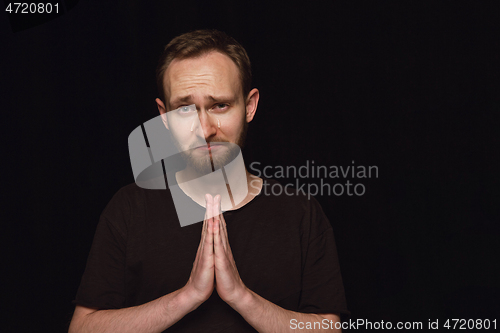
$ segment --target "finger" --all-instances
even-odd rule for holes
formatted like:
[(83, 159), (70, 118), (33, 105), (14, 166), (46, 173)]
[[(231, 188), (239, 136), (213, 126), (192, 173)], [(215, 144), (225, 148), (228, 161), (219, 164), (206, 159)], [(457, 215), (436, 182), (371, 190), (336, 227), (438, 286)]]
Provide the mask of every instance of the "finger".
[(214, 208), (213, 212), (214, 214), (214, 250), (216, 254), (220, 253), (223, 250), (225, 250), (223, 241), (221, 238), (220, 217), (218, 213), (220, 205), (220, 197), (218, 194), (214, 199)]
[(219, 226), (221, 238), (222, 243), (226, 252), (228, 251), (228, 247), (229, 243), (228, 242), (227, 233), (225, 229), (225, 222), (223, 214), (221, 209), (221, 205), (220, 204), (219, 208), (217, 216), (218, 216), (219, 220)]
[(193, 265), (193, 270), (195, 270), (200, 260), (202, 251), (203, 251), (203, 245), (205, 241), (207, 224), (206, 214), (205, 212), (205, 217), (203, 221), (201, 235), (200, 241), (197, 250), (195, 258)]
[(220, 203), (220, 196), (218, 195), (217, 194), (214, 198), (214, 205), (212, 210), (212, 214), (214, 218), (214, 222), (216, 220), (219, 220), (218, 214)]
[(229, 260), (234, 262), (234, 260), (232, 252), (229, 241), (228, 233), (227, 229), (227, 225), (226, 223), (223, 215), (221, 211), (220, 217), (221, 231), (221, 236), (224, 241), (225, 248), (227, 256), (228, 256)]
[(206, 209), (205, 214), (207, 219), (212, 218), (213, 218), (214, 197), (213, 198), (210, 194), (206, 194), (205, 196), (206, 202)]
[[(204, 237), (201, 243), (203, 248), (203, 242), (205, 239), (207, 235), (208, 227), (209, 213), (208, 215), (206, 210), (203, 223), (202, 236)], [(210, 198), (207, 194), (205, 197), (206, 202), (206, 206), (208, 207)]]
[(219, 228), (220, 223), (218, 219), (216, 217), (214, 220), (214, 229), (213, 227), (214, 233), (214, 252), (216, 255), (216, 257), (222, 255), (224, 251), (220, 233), (220, 226)]
[(229, 244), (227, 229), (225, 220), (223, 214), (221, 210), (220, 209), (218, 215), (220, 219), (221, 238), (222, 238), (225, 249), (230, 249)]
[(199, 252), (201, 248), (206, 236), (208, 222), (207, 224), (207, 216), (206, 211), (204, 217), (204, 218), (202, 226), (201, 238), (198, 249)]
[[(205, 213), (205, 217), (203, 222), (202, 233), (202, 237), (200, 241), (199, 250), (198, 262), (200, 261), (203, 256), (205, 247), (206, 247), (205, 244), (210, 243), (208, 239), (207, 238), (209, 227), (209, 221), (210, 219), (208, 218), (209, 214), (208, 215), (206, 211)], [(210, 204), (211, 196), (207, 195), (205, 196), (206, 202), (207, 209)]]
[(214, 228), (214, 238), (215, 268), (216, 274), (226, 271), (228, 266), (228, 258), (221, 238), (220, 229), (220, 221), (216, 218)]
[(213, 226), (213, 220), (209, 218), (208, 223), (208, 229), (206, 238), (204, 244), (203, 252), (202, 253), (205, 258), (209, 258), (213, 255), (214, 251), (213, 244), (214, 239)]
[(217, 194), (214, 198), (214, 203), (212, 211), (213, 218), (214, 224), (214, 230), (213, 228), (214, 234), (214, 240), (216, 234), (220, 239), (220, 232), (218, 228), (219, 228), (220, 222), (219, 218), (217, 214), (218, 209), (220, 202), (220, 196), (218, 195)]
[[(203, 254), (208, 257), (212, 256), (214, 251), (213, 246), (213, 218), (207, 218), (207, 229), (205, 241), (203, 245), (204, 249), (203, 250)], [(210, 216), (209, 213), (212, 211), (213, 207), (213, 198), (208, 194), (206, 195), (207, 203), (207, 215)]]

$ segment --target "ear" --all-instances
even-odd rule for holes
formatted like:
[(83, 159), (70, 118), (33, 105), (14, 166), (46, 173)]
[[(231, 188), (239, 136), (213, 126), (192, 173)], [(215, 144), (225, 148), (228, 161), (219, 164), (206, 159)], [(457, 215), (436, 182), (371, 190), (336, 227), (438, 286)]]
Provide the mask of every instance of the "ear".
[(169, 129), (166, 110), (164, 103), (158, 98), (155, 99), (160, 114), (163, 121), (167, 129)]
[(254, 117), (255, 113), (256, 112), (259, 99), (259, 93), (258, 89), (254, 88), (249, 93), (246, 102), (246, 119), (247, 123), (251, 122)]

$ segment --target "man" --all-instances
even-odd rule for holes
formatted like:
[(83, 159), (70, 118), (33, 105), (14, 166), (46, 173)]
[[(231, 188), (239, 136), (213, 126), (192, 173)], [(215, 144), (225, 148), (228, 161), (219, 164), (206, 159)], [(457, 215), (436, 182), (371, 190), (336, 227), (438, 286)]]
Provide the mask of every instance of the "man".
[[(344, 294), (331, 226), (315, 200), (307, 200), (304, 196), (266, 195), (261, 192), (263, 185), (275, 182), (254, 177), (246, 171), (246, 197), (230, 205), (222, 201), (215, 184), (206, 194), (188, 181), (224, 165), (236, 155), (234, 145), (243, 146), (248, 123), (254, 118), (259, 99), (259, 91), (251, 88), (250, 62), (243, 47), (222, 32), (201, 30), (182, 35), (169, 42), (160, 61), (157, 74), (160, 97), (156, 102), (167, 127), (172, 133), (186, 161), (186, 168), (176, 173), (175, 178), (185, 196), (190, 198), (205, 210), (205, 221), (180, 227), (170, 191), (146, 190), (132, 184), (121, 189), (110, 202), (101, 216), (83, 278), (75, 300), (76, 306), (69, 332), (235, 332), (291, 332), (301, 328), (314, 328), (307, 331), (325, 331), (327, 322), (329, 330), (333, 331), (340, 313), (347, 313)], [(197, 122), (183, 121), (194, 105)]]

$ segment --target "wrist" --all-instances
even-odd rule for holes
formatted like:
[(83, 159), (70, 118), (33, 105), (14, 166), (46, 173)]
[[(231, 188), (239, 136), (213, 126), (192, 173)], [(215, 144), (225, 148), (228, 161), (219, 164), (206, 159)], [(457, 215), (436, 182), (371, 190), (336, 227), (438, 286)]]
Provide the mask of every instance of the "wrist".
[(247, 308), (251, 307), (251, 305), (254, 300), (254, 296), (253, 292), (249, 289), (245, 287), (235, 299), (231, 302), (227, 302), (232, 308), (238, 312), (244, 311)]
[(200, 300), (195, 294), (192, 289), (187, 285), (180, 289), (179, 290), (179, 294), (178, 292), (177, 297), (179, 304), (182, 304), (182, 307), (186, 308), (188, 312), (194, 311), (197, 308), (204, 302), (204, 300)]

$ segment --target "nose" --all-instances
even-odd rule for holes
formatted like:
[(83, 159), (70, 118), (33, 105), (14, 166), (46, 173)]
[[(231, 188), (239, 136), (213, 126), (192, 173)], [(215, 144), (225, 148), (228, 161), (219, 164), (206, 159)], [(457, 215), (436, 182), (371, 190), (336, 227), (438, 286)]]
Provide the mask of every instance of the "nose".
[[(217, 133), (217, 121), (214, 116), (209, 115), (205, 110), (201, 110), (198, 115), (201, 126), (205, 140), (208, 141), (207, 139), (213, 136)], [(197, 131), (197, 135), (201, 135), (201, 133)]]

